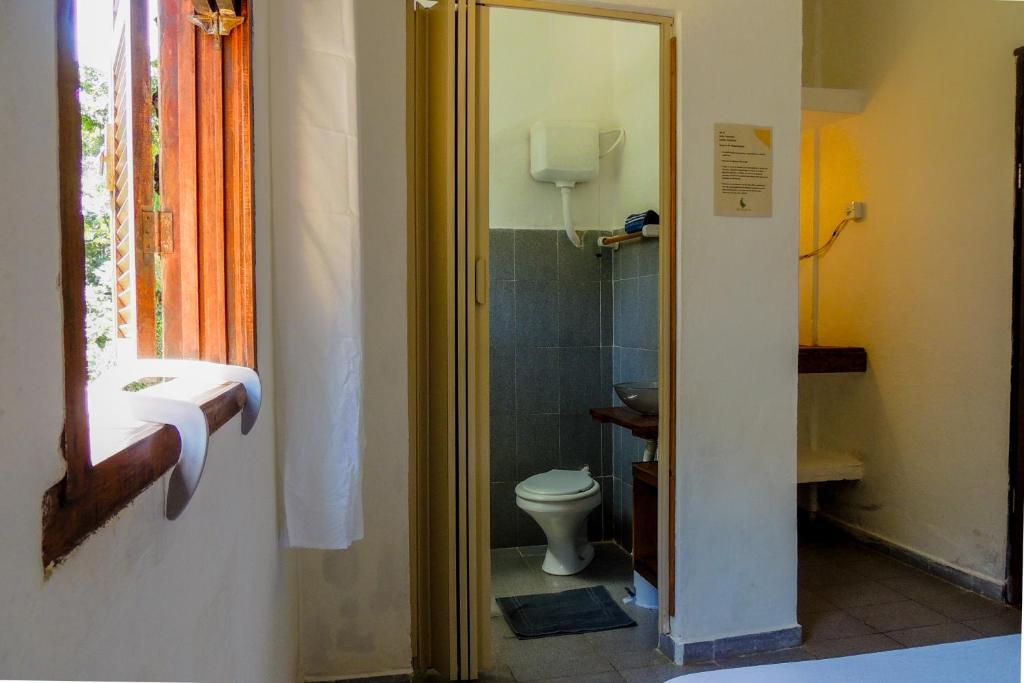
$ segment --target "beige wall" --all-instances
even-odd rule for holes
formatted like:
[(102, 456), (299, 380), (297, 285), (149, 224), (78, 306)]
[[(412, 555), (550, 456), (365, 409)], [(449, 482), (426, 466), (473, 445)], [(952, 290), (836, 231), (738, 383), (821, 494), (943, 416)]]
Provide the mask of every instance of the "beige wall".
[[(569, 16), (552, 13), (496, 8), (491, 11), (490, 40), (491, 99), (490, 104), (490, 212), (492, 228), (563, 228), (560, 192), (553, 184), (537, 182), (530, 175), (529, 129), (536, 121), (581, 121), (597, 123), (604, 132), (623, 127), (627, 132), (624, 144), (601, 159), (599, 177), (576, 186), (572, 193), (574, 224), (580, 229), (620, 229), (627, 214), (658, 207), (658, 28), (650, 25)], [(614, 133), (600, 136), (603, 150), (614, 142)]]
[[(870, 98), (865, 113), (822, 129), (822, 232), (826, 237), (850, 199), (867, 201), (868, 219), (849, 228), (821, 266), (821, 344), (861, 344), (868, 349), (870, 371), (865, 375), (801, 378), (801, 436), (824, 447), (856, 451), (866, 460), (866, 476), (862, 485), (838, 487), (835, 499), (825, 502), (826, 511), (887, 540), (1001, 584), (1005, 564), (1011, 298), (1014, 49), (1024, 43), (1024, 3), (963, 0), (851, 0), (821, 3), (821, 34), (808, 40), (824, 47), (820, 56), (805, 53), (806, 79), (820, 72), (823, 86), (863, 88)], [(801, 269), (803, 301), (807, 302), (810, 268)], [(806, 306), (802, 314), (801, 337), (810, 333)], [(804, 218), (803, 244), (809, 246), (809, 222)], [(818, 10), (808, 2), (808, 17)]]
[[(163, 482), (154, 485), (67, 558), (44, 583), (40, 558), (42, 493), (63, 475), (58, 445), (63, 410), (56, 119), (54, 1), (12, 0), (0, 4), (0, 93), (0, 231), (6, 244), (0, 259), (0, 487), (0, 678), (123, 680), (178, 680), (280, 683), (294, 679), (297, 668), (297, 624), (294, 562), (280, 547), (275, 473), (272, 376), (264, 371), (264, 411), (253, 432), (242, 438), (236, 417), (213, 437), (209, 460), (198, 492), (181, 518), (171, 523), (163, 517)], [(257, 279), (260, 367), (273, 368), (269, 276), (268, 166), (266, 156), (256, 155)], [(257, 148), (267, 144), (266, 25), (257, 15), (254, 60)]]

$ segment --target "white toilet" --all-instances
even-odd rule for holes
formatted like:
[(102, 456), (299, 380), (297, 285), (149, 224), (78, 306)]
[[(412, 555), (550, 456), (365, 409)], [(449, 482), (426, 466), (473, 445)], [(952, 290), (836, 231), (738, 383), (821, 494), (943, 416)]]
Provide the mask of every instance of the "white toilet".
[(593, 559), (594, 549), (586, 539), (586, 518), (601, 502), (601, 486), (585, 471), (551, 470), (530, 477), (519, 484), (515, 489), (517, 506), (531, 516), (543, 530), (547, 539), (547, 551), (541, 568), (547, 573), (555, 575), (570, 575), (582, 571)]

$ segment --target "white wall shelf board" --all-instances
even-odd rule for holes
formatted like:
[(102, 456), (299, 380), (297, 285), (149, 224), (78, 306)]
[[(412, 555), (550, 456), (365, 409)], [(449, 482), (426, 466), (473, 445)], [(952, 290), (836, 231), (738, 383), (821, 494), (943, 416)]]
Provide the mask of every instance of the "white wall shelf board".
[(863, 478), (864, 468), (862, 461), (853, 454), (839, 451), (817, 450), (801, 446), (798, 451), (798, 484), (833, 481), (852, 480), (859, 480)]
[(867, 100), (866, 93), (862, 90), (829, 88), (803, 87), (801, 107), (802, 111), (802, 128), (817, 128), (862, 113), (865, 108)]

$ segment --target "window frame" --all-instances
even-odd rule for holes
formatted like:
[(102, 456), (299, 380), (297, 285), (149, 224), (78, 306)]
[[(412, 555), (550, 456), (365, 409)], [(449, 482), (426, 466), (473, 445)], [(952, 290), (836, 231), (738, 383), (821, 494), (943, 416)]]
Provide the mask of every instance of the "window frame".
[[(192, 244), (191, 261), (164, 279), (176, 290), (182, 309), (194, 314), (184, 322), (171, 316), (181, 335), (199, 343), (179, 346), (173, 356), (256, 367), (252, 166), (251, 21), (244, 21), (227, 36), (208, 35), (189, 23), (190, 0), (159, 0), (161, 16), (169, 19), (162, 28), (161, 59), (174, 59), (175, 119), (175, 152), (188, 147), (214, 164), (190, 165), (177, 154), (164, 154), (162, 139), (160, 170), (175, 173), (174, 253), (180, 256)], [(59, 445), (66, 465), (66, 475), (43, 494), (42, 562), (46, 572), (174, 466), (182, 444), (174, 426), (154, 424), (139, 429), (121, 450), (96, 464), (91, 461), (88, 408), (85, 318), (85, 253), (81, 193), (82, 140), (76, 38), (76, 0), (57, 0), (56, 39), (61, 298), (63, 307), (64, 423)], [(243, 386), (226, 382), (193, 399), (204, 411), (211, 434), (242, 410), (247, 397)], [(194, 139), (181, 137), (178, 124), (185, 121), (197, 131)], [(248, 0), (236, 2), (241, 17), (248, 17)], [(163, 38), (173, 31), (178, 39), (165, 47)], [(193, 99), (187, 96), (189, 84), (200, 83)], [(211, 205), (206, 194), (217, 195), (219, 203)], [(182, 118), (181, 99), (190, 107)], [(165, 125), (163, 101), (159, 120)], [(194, 224), (188, 222), (189, 214), (198, 217)]]

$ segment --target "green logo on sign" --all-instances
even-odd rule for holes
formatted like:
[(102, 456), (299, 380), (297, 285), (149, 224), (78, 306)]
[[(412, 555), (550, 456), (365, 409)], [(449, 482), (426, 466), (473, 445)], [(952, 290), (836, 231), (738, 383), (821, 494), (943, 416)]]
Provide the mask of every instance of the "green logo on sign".
[(747, 208), (747, 205), (744, 198), (740, 198), (740, 208), (744, 209)]

